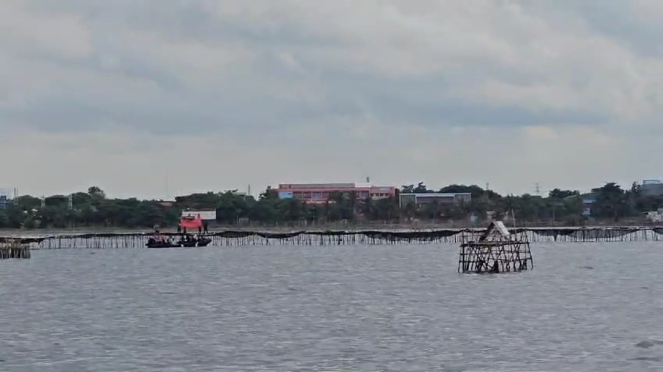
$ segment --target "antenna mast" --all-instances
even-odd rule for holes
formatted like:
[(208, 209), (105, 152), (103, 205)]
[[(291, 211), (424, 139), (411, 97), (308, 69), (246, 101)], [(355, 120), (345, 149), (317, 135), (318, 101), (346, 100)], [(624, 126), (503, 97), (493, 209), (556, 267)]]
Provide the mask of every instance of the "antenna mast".
[(170, 200), (169, 189), (169, 177), (168, 170), (166, 170), (165, 175), (165, 200)]

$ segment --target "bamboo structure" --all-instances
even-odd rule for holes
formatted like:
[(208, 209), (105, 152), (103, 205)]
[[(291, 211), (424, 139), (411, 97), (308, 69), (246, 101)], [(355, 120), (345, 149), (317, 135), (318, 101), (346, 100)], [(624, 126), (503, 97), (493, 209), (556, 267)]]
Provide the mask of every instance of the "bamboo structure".
[[(478, 239), (486, 229), (432, 229), (423, 230), (316, 230), (281, 232), (246, 230), (226, 230), (203, 235), (213, 240), (210, 246), (248, 246), (257, 245), (276, 246), (299, 245), (319, 246), (338, 245), (381, 245), (404, 244), (459, 244)], [(521, 228), (511, 229), (511, 233), (522, 235), (531, 243), (576, 243), (611, 242), (663, 241), (663, 228), (653, 227), (617, 227)], [(17, 240), (33, 249), (94, 248), (144, 248), (151, 233), (101, 233), (99, 234), (65, 234), (44, 236), (0, 237), (0, 244), (13, 240)], [(163, 233), (163, 235), (177, 236), (178, 234)]]
[(12, 239), (14, 240), (4, 239), (0, 245), (0, 259), (31, 259), (31, 254), (30, 245), (22, 242), (21, 239)]
[(482, 235), (476, 241), (470, 240), (463, 242), (460, 246), (458, 269), (458, 273), (494, 273), (517, 272), (533, 268), (533, 261), (526, 232), (520, 232), (513, 234), (509, 232), (501, 221), (493, 221)]

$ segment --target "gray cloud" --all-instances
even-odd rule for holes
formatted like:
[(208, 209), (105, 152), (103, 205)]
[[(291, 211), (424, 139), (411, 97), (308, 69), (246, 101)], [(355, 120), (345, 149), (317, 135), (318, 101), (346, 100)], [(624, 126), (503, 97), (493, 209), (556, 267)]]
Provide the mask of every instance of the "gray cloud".
[(625, 46), (637, 53), (646, 57), (659, 58), (663, 55), (663, 48), (659, 40), (663, 30), (663, 24), (659, 22), (645, 22), (634, 9), (643, 4), (652, 4), (656, 1), (612, 1), (590, 0), (580, 1), (564, 0), (554, 2), (540, 1), (520, 1), (522, 5), (542, 16), (546, 16), (561, 23), (565, 22), (571, 17), (578, 17), (597, 33), (617, 40)]
[[(536, 141), (568, 143), (573, 136), (589, 136), (582, 145), (597, 149), (617, 148), (621, 141), (630, 141), (621, 148), (635, 149), (642, 138), (661, 133), (663, 55), (658, 39), (663, 27), (655, 18), (663, 9), (656, 1), (535, 1), (479, 0), (472, 2), (383, 0), (379, 2), (336, 1), (258, 0), (143, 1), (25, 0), (0, 4), (0, 117), (3, 130), (22, 131), (47, 142), (42, 136), (95, 136), (111, 128), (121, 134), (151, 135), (154, 142), (186, 137), (191, 141), (256, 146), (293, 167), (291, 173), (308, 172), (310, 178), (323, 177), (312, 159), (345, 148), (350, 163), (347, 173), (340, 167), (334, 178), (366, 173), (366, 168), (389, 177), (394, 171), (380, 164), (380, 157), (391, 156), (379, 147), (385, 144), (403, 160), (427, 162), (444, 153), (435, 144), (445, 142), (449, 149), (463, 141), (476, 141), (475, 150), (500, 137), (499, 150), (514, 160), (539, 157), (517, 153), (542, 149), (524, 148), (515, 141), (536, 137)], [(399, 170), (407, 177), (420, 177), (431, 164)], [(466, 153), (467, 161), (482, 161), (478, 152)], [(459, 178), (470, 177), (464, 170), (452, 170)], [(561, 160), (539, 159), (562, 168)], [(439, 155), (423, 156), (423, 150)]]
[[(73, 0), (56, 2), (32, 0), (27, 9), (44, 17), (67, 14), (79, 19), (88, 30), (91, 53), (78, 57), (23, 45), (15, 58), (32, 58), (70, 71), (81, 70), (105, 75), (105, 80), (95, 86), (83, 78), (62, 83), (62, 89), (39, 95), (32, 109), (5, 110), (3, 114), (18, 122), (32, 123), (42, 129), (79, 130), (106, 122), (148, 127), (156, 133), (177, 133), (184, 121), (188, 130), (214, 131), (236, 126), (269, 126), (270, 122), (299, 124), (321, 118), (343, 115), (363, 115), (367, 109), (383, 122), (410, 122), (420, 125), (543, 125), (596, 124), (610, 121), (609, 101), (592, 106), (582, 102), (583, 96), (593, 100), (588, 73), (591, 63), (577, 71), (558, 71), (562, 66), (551, 65), (551, 71), (505, 59), (520, 58), (516, 48), (523, 48), (522, 35), (506, 34), (496, 25), (487, 28), (486, 40), (476, 45), (447, 45), (451, 37), (435, 29), (434, 18), (428, 18), (414, 6), (410, 9), (400, 1), (390, 11), (358, 5), (354, 15), (344, 14), (344, 2), (335, 8), (326, 2), (315, 15), (316, 8), (294, 0), (278, 3), (259, 1), (243, 4), (233, 1), (161, 1), (158, 6), (148, 1), (93, 2)], [(606, 37), (621, 35), (616, 39), (645, 50), (648, 45), (647, 27), (641, 27), (630, 17), (618, 17), (628, 11), (623, 5), (578, 3), (526, 2), (517, 10), (526, 16), (528, 11), (541, 17), (535, 21), (561, 23), (572, 14)], [(569, 96), (579, 95), (577, 105), (570, 102), (560, 107), (542, 104), (532, 107), (514, 98), (511, 102), (489, 103), (490, 97), (477, 101), (471, 98), (490, 79), (526, 89), (535, 84), (555, 86), (557, 77), (568, 81)], [(467, 20), (491, 17), (490, 10), (501, 12), (505, 22), (514, 12), (499, 2), (486, 2), (491, 5), (485, 13), (474, 7), (465, 7)], [(148, 95), (139, 98), (132, 94), (136, 80), (153, 84)], [(246, 52), (242, 60), (215, 66), (215, 60)], [(386, 23), (393, 23), (395, 30), (384, 35), (369, 29), (377, 23), (378, 30), (386, 30)], [(492, 51), (480, 50), (486, 42), (504, 46)], [(392, 16), (391, 21), (369, 13), (372, 9)], [(318, 95), (318, 102), (307, 102), (302, 95)], [(304, 91), (292, 96), (293, 83)], [(536, 45), (548, 47), (542, 34)], [(359, 29), (370, 31), (365, 34), (347, 34)], [(398, 28), (403, 31), (399, 49), (397, 36)], [(426, 44), (433, 46), (429, 54), (421, 47)], [(446, 4), (451, 13), (459, 6)], [(132, 43), (135, 35), (145, 39)], [(517, 53), (509, 58), (499, 53)], [(403, 11), (396, 19), (396, 9)], [(489, 21), (499, 22), (499, 15)], [(187, 49), (187, 44), (201, 47)]]

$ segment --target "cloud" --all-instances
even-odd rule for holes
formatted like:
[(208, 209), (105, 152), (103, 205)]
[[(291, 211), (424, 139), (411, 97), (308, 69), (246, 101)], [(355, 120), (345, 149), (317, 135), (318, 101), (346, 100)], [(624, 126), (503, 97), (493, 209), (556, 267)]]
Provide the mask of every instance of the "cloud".
[(399, 185), (423, 180), (436, 187), (451, 183), (488, 183), (499, 192), (531, 192), (536, 182), (545, 187), (589, 188), (606, 181), (624, 182), (660, 176), (656, 163), (644, 160), (643, 148), (656, 145), (663, 135), (660, 123), (663, 101), (663, 51), (659, 44), (661, 6), (659, 1), (633, 0), (624, 2), (491, 0), (464, 2), (448, 0), (284, 1), (254, 0), (146, 1), (10, 0), (0, 3), (0, 126), (6, 186), (33, 193), (68, 192), (97, 183), (111, 195), (165, 196), (171, 194), (251, 186), (254, 191), (279, 182), (360, 181), (369, 176), (377, 183)]

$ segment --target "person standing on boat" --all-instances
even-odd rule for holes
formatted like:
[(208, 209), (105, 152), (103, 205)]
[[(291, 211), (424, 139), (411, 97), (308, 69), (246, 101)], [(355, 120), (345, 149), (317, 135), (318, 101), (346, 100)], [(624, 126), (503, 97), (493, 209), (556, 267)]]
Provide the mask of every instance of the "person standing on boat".
[(164, 237), (160, 234), (158, 227), (155, 226), (154, 233), (153, 237), (154, 241), (160, 243), (164, 241)]

